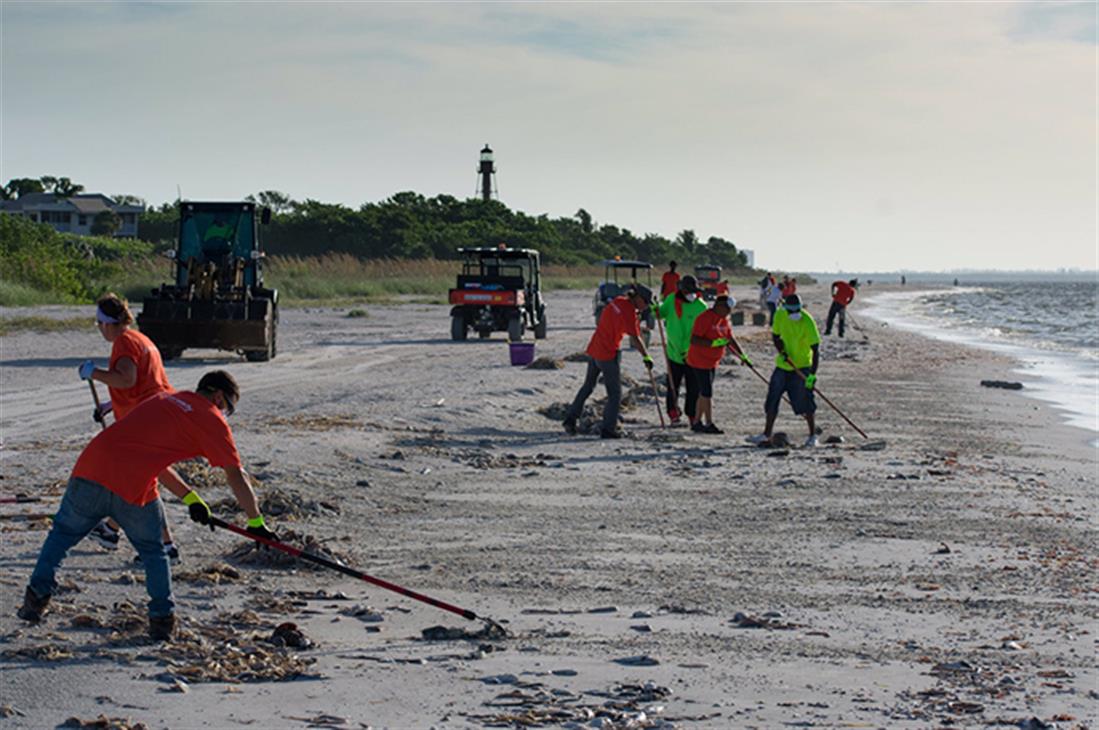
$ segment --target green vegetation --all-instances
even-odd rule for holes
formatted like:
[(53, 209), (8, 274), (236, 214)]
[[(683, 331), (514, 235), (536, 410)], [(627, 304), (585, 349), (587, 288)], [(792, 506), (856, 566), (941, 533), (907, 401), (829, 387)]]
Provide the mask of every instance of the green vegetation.
[[(539, 249), (544, 264), (578, 266), (613, 257), (639, 258), (661, 266), (673, 258), (683, 264), (715, 263), (731, 269), (746, 271), (745, 258), (731, 241), (715, 236), (701, 241), (692, 229), (682, 230), (674, 240), (654, 234), (639, 235), (610, 224), (598, 225), (583, 208), (570, 218), (551, 218), (545, 215), (534, 216), (512, 210), (499, 201), (461, 200), (444, 194), (429, 198), (414, 192), (401, 192), (379, 203), (365, 203), (357, 209), (311, 200), (298, 203), (279, 191), (265, 191), (252, 198), (273, 209), (272, 222), (263, 229), (264, 248), (269, 254), (304, 258), (343, 254), (364, 260), (395, 259), (454, 259), (456, 248), (495, 245), (502, 242), (515, 247)], [(140, 236), (149, 241), (175, 240), (179, 212), (175, 204), (166, 204), (141, 216)]]
[(35, 315), (30, 316), (0, 317), (0, 336), (6, 336), (19, 331), (54, 332), (76, 330), (90, 330), (93, 326), (94, 319), (89, 316), (58, 319)]
[[(443, 304), (457, 272), (456, 248), (504, 244), (541, 251), (544, 289), (592, 289), (603, 275), (599, 261), (617, 256), (647, 260), (656, 265), (655, 278), (669, 259), (679, 260), (681, 272), (688, 272), (694, 263), (717, 263), (726, 268), (726, 277), (735, 282), (753, 280), (758, 274), (744, 266), (744, 257), (731, 242), (715, 237), (700, 241), (692, 230), (683, 230), (673, 241), (654, 234), (638, 235), (612, 225), (597, 225), (583, 208), (571, 218), (526, 215), (497, 201), (461, 200), (443, 194), (430, 198), (406, 191), (379, 203), (367, 203), (357, 209), (310, 200), (298, 203), (279, 191), (263, 191), (254, 200), (273, 209), (272, 223), (262, 230), (266, 261), (266, 284), (278, 289), (285, 303), (411, 301)], [(61, 234), (24, 218), (0, 215), (0, 306), (91, 302), (104, 291), (114, 291), (137, 303), (154, 287), (171, 279), (172, 263), (153, 254), (174, 247), (178, 222), (178, 204), (165, 204), (144, 214), (139, 225), (141, 240)], [(62, 195), (83, 189), (69, 179), (50, 177), (12, 180), (0, 193), (6, 198), (48, 189)], [(97, 230), (111, 231), (115, 222), (104, 216)], [(133, 196), (115, 196), (137, 202)]]

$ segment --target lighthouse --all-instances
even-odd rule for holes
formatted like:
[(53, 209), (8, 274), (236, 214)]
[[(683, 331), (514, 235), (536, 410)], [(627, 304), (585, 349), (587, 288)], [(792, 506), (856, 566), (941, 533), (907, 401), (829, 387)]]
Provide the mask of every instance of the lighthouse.
[(494, 196), (498, 198), (498, 192), (495, 185), (495, 173), (494, 158), (492, 149), (486, 144), (480, 153), (480, 159), (478, 171), (479, 185), (482, 199), (486, 201), (491, 200)]

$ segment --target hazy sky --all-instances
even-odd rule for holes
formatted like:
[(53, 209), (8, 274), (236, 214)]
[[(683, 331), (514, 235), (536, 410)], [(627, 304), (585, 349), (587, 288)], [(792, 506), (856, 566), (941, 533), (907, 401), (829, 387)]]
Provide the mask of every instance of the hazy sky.
[(1083, 3), (221, 3), (22, 3), (0, 1), (1, 178), (66, 174), (92, 191), (137, 194), (156, 204), (175, 199), (178, 184), (186, 198), (235, 198), (264, 189), (355, 206), (403, 191), (474, 196), (478, 150), (486, 141), (496, 150), (500, 200), (531, 215), (570, 216), (583, 206), (599, 222), (672, 237), (684, 227), (755, 250), (759, 265), (804, 270), (1095, 267), (1097, 227), (1097, 4)]

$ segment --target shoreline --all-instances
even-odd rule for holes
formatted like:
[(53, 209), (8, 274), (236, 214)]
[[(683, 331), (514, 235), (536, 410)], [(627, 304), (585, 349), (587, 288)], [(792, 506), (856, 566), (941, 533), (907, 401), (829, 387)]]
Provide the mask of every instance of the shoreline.
[[(891, 286), (889, 290), (876, 292), (861, 303), (858, 312), (868, 318), (930, 339), (958, 344), (1009, 356), (1018, 362), (1018, 366), (1010, 372), (1025, 384), (1019, 395), (1042, 402), (1059, 414), (1065, 424), (1083, 431), (1089, 444), (1099, 448), (1099, 365), (1090, 369), (1079, 364), (1071, 352), (1060, 350), (1045, 350), (1017, 342), (994, 341), (966, 327), (942, 328), (904, 315), (897, 305), (905, 300), (913, 300), (930, 292), (951, 291), (950, 287), (918, 284), (910, 287)], [(1078, 383), (1083, 378), (1091, 379), (1089, 383)], [(1081, 384), (1085, 398), (1079, 397)], [(1092, 398), (1089, 403), (1087, 395), (1090, 390)]]

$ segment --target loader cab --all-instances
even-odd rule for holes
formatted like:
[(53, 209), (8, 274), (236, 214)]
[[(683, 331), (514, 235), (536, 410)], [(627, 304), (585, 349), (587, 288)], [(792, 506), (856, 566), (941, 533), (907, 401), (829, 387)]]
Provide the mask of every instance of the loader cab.
[[(205, 267), (208, 262), (221, 270), (231, 269), (239, 260), (243, 276), (240, 285), (248, 288), (262, 283), (262, 273), (256, 204), (249, 202), (231, 203), (185, 202), (181, 206), (178, 244), (175, 256), (177, 262), (176, 285), (184, 287), (193, 282), (194, 271)], [(269, 220), (270, 210), (264, 207), (260, 213), (261, 220)]]

